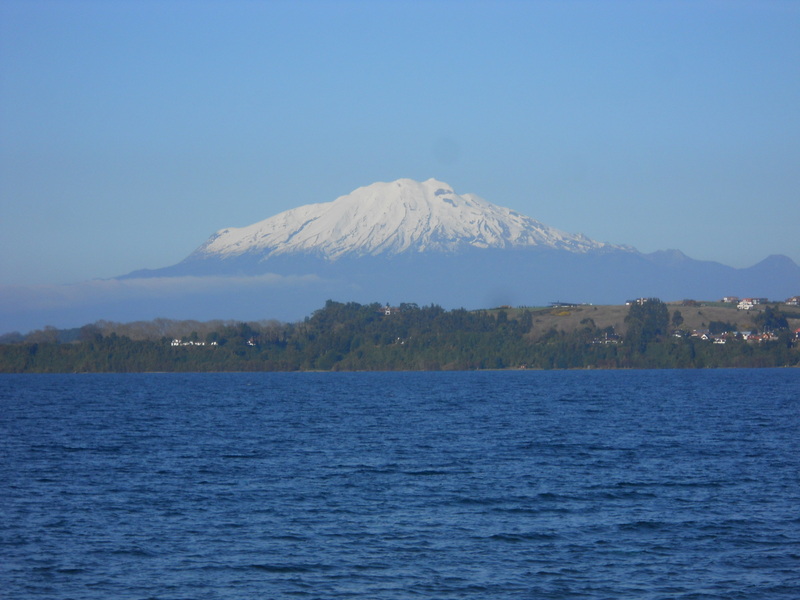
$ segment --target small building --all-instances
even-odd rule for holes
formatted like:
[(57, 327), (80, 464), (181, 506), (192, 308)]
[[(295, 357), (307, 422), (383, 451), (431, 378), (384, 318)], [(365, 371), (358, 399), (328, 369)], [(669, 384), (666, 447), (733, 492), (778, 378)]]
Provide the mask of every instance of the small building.
[(758, 298), (743, 298), (737, 305), (737, 310), (750, 310), (760, 303)]
[(660, 302), (660, 299), (653, 297), (649, 298), (641, 297), (634, 300), (627, 300), (625, 304), (626, 306), (630, 306), (636, 304), (641, 306), (648, 302)]
[(610, 333), (606, 332), (602, 337), (597, 337), (592, 340), (592, 344), (599, 345), (599, 344), (606, 345), (610, 344), (614, 345), (622, 343), (622, 337), (615, 333)]

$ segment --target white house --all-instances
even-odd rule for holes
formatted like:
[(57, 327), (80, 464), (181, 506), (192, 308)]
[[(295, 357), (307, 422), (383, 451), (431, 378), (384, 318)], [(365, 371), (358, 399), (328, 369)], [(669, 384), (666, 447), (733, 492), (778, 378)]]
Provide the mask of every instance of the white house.
[(759, 303), (759, 299), (753, 298), (743, 298), (737, 305), (737, 310), (750, 310), (754, 308)]

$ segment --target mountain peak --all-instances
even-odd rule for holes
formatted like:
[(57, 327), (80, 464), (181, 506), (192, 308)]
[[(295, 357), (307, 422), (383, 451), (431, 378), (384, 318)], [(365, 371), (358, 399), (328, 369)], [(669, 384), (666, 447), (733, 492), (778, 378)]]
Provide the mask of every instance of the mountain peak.
[(405, 252), (440, 252), (451, 253), (470, 248), (504, 248), (541, 246), (581, 253), (610, 246), (579, 235), (574, 235), (550, 227), (507, 208), (492, 204), (473, 194), (457, 194), (449, 184), (432, 178), (423, 182), (407, 179), (375, 183), (357, 189), (330, 202), (307, 205), (292, 209), (246, 227), (221, 229), (192, 254), (192, 258), (227, 258), (256, 253), (263, 259), (284, 254), (311, 254), (333, 260), (344, 256), (393, 255)]

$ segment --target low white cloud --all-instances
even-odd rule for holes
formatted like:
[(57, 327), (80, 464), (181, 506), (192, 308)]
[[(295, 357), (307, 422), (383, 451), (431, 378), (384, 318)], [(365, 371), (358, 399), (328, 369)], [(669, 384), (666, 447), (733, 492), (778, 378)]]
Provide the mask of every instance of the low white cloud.
[(131, 300), (141, 296), (166, 298), (180, 296), (190, 293), (213, 293), (269, 287), (285, 289), (325, 283), (326, 281), (315, 275), (284, 276), (275, 274), (267, 274), (256, 276), (227, 277), (219, 276), (189, 276), (99, 280), (93, 280), (71, 284), (51, 285), (0, 286), (0, 297), (5, 311), (16, 308), (25, 311), (38, 308), (46, 309), (88, 304), (100, 304), (111, 300), (122, 299)]
[(219, 318), (242, 319), (264, 318), (299, 319), (320, 306), (326, 298), (348, 288), (347, 284), (313, 275), (292, 275), (264, 274), (256, 276), (192, 276), (94, 280), (64, 285), (0, 286), (0, 333), (11, 331), (26, 331), (48, 325), (59, 327), (73, 327), (103, 319), (123, 321), (161, 317), (207, 319)]

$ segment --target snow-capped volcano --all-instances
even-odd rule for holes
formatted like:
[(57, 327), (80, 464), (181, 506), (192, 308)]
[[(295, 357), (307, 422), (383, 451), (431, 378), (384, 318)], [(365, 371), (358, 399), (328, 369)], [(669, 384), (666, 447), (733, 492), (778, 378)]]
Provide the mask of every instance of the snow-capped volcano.
[(538, 246), (581, 253), (602, 248), (621, 248), (557, 230), (512, 210), (492, 204), (473, 194), (458, 194), (446, 183), (432, 179), (423, 182), (402, 179), (392, 182), (379, 182), (360, 188), (331, 202), (306, 205), (282, 213), (246, 227), (221, 229), (188, 258), (193, 259), (215, 258), (226, 259), (248, 254), (257, 254), (263, 259), (290, 254), (306, 254), (333, 260), (343, 257), (391, 255), (407, 252), (429, 252), (450, 253), (469, 248), (518, 248)]
[(501, 305), (541, 306), (556, 299), (612, 305), (633, 297), (690, 298), (719, 298), (729, 294), (778, 297), (796, 294), (800, 283), (800, 268), (787, 258), (769, 260), (747, 269), (736, 269), (717, 263), (694, 260), (676, 251), (643, 254), (631, 247), (600, 243), (581, 235), (568, 234), (470, 194), (458, 194), (448, 184), (432, 179), (421, 183), (404, 178), (393, 182), (369, 184), (331, 202), (302, 206), (246, 227), (221, 229), (187, 258), (171, 266), (134, 271), (118, 278), (122, 286), (136, 280), (149, 291), (148, 302), (135, 302), (137, 312), (146, 304), (163, 316), (171, 310), (185, 318), (189, 309), (208, 318), (231, 318), (237, 314), (260, 315), (270, 318), (301, 318), (331, 299), (365, 302), (434, 303), (450, 308), (482, 308)]

